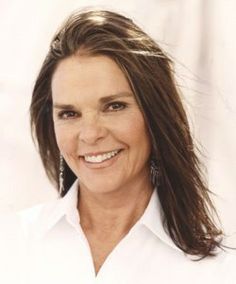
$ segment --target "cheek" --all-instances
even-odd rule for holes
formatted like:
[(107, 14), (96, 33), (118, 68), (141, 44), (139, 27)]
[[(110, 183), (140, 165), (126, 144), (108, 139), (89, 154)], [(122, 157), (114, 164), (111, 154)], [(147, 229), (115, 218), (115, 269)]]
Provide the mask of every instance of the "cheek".
[(72, 155), (77, 152), (76, 151), (77, 147), (76, 138), (72, 130), (71, 132), (65, 125), (56, 125), (56, 124), (54, 125), (56, 138), (57, 144), (59, 149), (62, 154)]
[(144, 144), (149, 145), (150, 145), (150, 140), (149, 133), (147, 128), (143, 117), (140, 113), (135, 113), (137, 114), (133, 116), (132, 120), (130, 120), (128, 126), (129, 130), (126, 132), (129, 133), (129, 134), (130, 139), (134, 142), (132, 143), (137, 143), (137, 146), (140, 146)]
[(130, 137), (132, 137), (132, 144), (139, 150), (141, 156), (143, 152), (146, 155), (150, 152), (151, 146), (150, 138), (148, 132), (148, 131), (145, 126), (145, 125), (140, 122), (140, 124), (138, 125), (133, 125), (132, 130), (130, 133)]
[(137, 112), (133, 112), (132, 114), (119, 124), (120, 125), (119, 129), (117, 129), (118, 136), (122, 137), (124, 142), (126, 142), (133, 150), (138, 151), (140, 155), (143, 159), (143, 154), (145, 157), (149, 155), (151, 151), (151, 141), (148, 129), (147, 128), (144, 119), (142, 115), (138, 110)]

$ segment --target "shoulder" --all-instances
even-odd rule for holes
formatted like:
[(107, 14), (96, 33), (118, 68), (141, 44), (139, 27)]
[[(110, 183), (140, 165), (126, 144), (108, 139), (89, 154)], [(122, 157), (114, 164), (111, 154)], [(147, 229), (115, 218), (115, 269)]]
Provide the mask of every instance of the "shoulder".
[(43, 211), (48, 205), (48, 203), (42, 203), (29, 208), (27, 208), (17, 212), (16, 215), (19, 221), (19, 225), (24, 235), (27, 236), (29, 235), (30, 228), (36, 223)]
[(20, 238), (24, 238), (23, 237), (26, 232), (25, 229), (27, 224), (31, 224), (29, 223), (32, 222), (33, 217), (36, 217), (39, 213), (40, 208), (42, 208), (42, 204), (41, 206), (36, 206), (32, 208), (28, 209), (21, 210), (21, 211), (4, 214), (3, 213), (0, 217), (0, 222), (1, 234), (0, 238), (2, 243), (7, 240), (12, 241), (10, 240), (15, 241)]
[[(28, 239), (26, 233), (25, 226), (23, 226), (23, 223), (27, 224), (26, 220), (30, 215), (29, 210), (27, 214), (25, 209), (24, 211), (5, 214), (0, 216), (0, 263), (1, 270), (0, 277), (0, 283), (25, 283), (21, 278), (22, 272), (24, 269), (24, 265), (26, 262), (26, 255), (28, 243)], [(24, 212), (27, 215), (20, 215)], [(36, 210), (32, 210), (31, 212)]]
[(231, 284), (236, 283), (236, 269), (235, 271), (236, 265), (236, 255), (235, 250), (231, 250), (224, 253), (226, 254), (221, 270), (222, 268), (222, 273), (224, 276), (224, 281), (223, 283)]
[(226, 249), (228, 250), (223, 250), (216, 255), (215, 257), (211, 257), (209, 262), (213, 264), (214, 269), (211, 271), (213, 272), (209, 279), (213, 279), (216, 281), (213, 283), (228, 284), (235, 284), (236, 282), (236, 269), (235, 271), (236, 263), (236, 256), (234, 250)]
[(0, 224), (1, 232), (0, 239), (3, 240), (9, 240), (16, 241), (21, 238), (27, 237), (28, 234), (31, 226), (32, 226), (37, 222), (44, 211), (47, 210), (52, 207), (55, 202), (56, 201), (51, 201), (39, 204), (38, 204), (31, 207), (27, 208), (14, 212), (4, 214), (0, 215)]

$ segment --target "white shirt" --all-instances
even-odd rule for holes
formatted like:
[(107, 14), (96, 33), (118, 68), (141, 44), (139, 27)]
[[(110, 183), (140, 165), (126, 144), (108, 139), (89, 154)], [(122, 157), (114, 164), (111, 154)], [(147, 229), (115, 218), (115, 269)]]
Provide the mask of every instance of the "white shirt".
[[(153, 192), (151, 199), (143, 215), (114, 249), (107, 258), (96, 276), (88, 242), (81, 228), (79, 214), (77, 208), (78, 180), (76, 181), (65, 197), (60, 199), (25, 210), (19, 214), (19, 222), (14, 223), (18, 230), (17, 236), (10, 237), (11, 249), (3, 245), (2, 249), (6, 252), (8, 260), (0, 265), (3, 273), (0, 273), (0, 283), (45, 284), (49, 283), (54, 284), (131, 284), (177, 283), (185, 284), (207, 283), (236, 284), (236, 265), (235, 258), (228, 253), (221, 253), (215, 258), (209, 258), (199, 261), (193, 261), (177, 248), (162, 227), (162, 213), (157, 191)], [(10, 231), (15, 233), (15, 229)]]

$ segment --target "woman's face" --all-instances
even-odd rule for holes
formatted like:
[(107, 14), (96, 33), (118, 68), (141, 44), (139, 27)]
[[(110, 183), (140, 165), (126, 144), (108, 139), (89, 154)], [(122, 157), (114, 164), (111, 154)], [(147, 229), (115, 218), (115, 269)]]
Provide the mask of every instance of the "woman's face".
[(127, 186), (137, 184), (145, 179), (149, 179), (149, 159), (151, 147), (148, 132), (143, 117), (127, 80), (122, 71), (114, 61), (106, 56), (85, 56), (75, 55), (62, 60), (59, 64), (53, 76), (52, 83), (53, 116), (56, 138), (59, 149), (71, 170), (79, 177), (80, 185), (92, 192), (105, 193), (127, 188)]

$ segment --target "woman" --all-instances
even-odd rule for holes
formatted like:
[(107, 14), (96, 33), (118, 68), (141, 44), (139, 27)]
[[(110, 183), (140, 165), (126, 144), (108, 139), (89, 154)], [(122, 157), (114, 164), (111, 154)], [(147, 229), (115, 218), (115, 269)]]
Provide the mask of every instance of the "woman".
[(31, 123), (42, 161), (48, 176), (57, 187), (61, 198), (54, 202), (33, 209), (34, 217), (26, 227), (31, 241), (29, 259), (34, 259), (31, 269), (31, 281), (82, 283), (169, 283), (173, 281), (184, 283), (232, 283), (223, 281), (227, 272), (218, 268), (229, 260), (221, 251), (222, 232), (214, 223), (212, 214), (215, 210), (209, 196), (209, 191), (202, 178), (200, 166), (195, 151), (186, 115), (174, 79), (170, 60), (155, 42), (129, 19), (114, 12), (92, 10), (73, 13), (53, 38), (49, 51), (36, 81), (31, 102)]

